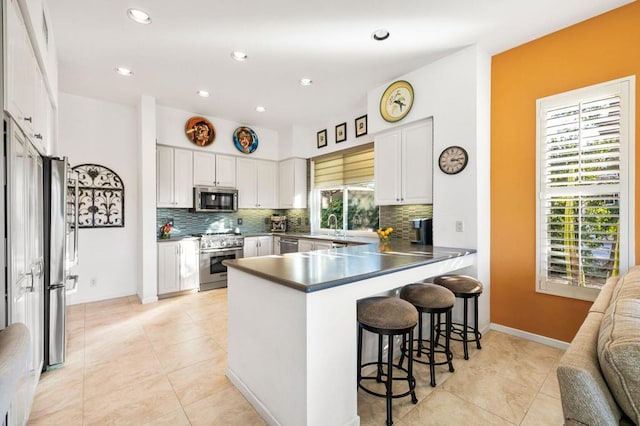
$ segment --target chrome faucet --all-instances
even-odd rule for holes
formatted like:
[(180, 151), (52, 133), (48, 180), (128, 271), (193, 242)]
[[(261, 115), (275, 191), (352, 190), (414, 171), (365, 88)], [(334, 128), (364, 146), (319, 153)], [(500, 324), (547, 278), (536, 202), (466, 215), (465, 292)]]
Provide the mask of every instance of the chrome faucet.
[[(330, 229), (334, 229), (335, 234), (337, 235), (338, 231), (337, 230), (338, 223), (337, 216), (334, 214), (330, 214), (327, 219), (327, 225), (329, 228)], [(332, 218), (333, 220), (333, 228), (331, 227), (332, 223)]]

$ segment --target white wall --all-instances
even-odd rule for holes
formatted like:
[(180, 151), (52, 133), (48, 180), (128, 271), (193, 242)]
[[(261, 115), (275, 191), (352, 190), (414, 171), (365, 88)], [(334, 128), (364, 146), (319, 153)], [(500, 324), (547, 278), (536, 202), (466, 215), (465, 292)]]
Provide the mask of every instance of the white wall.
[[(64, 93), (60, 93), (59, 102), (59, 155), (68, 156), (72, 167), (79, 164), (90, 163), (106, 166), (119, 174), (124, 184), (125, 192), (125, 224), (124, 228), (86, 229), (79, 229), (79, 263), (72, 272), (79, 275), (79, 291), (68, 298), (68, 304), (74, 304), (136, 294), (137, 264), (137, 245), (136, 238), (138, 227), (137, 215), (138, 209), (138, 169), (137, 114), (134, 107), (101, 101)], [(96, 286), (90, 287), (91, 280), (95, 280)]]
[[(238, 127), (247, 125), (215, 117), (205, 116), (214, 126), (216, 133), (214, 141), (206, 147), (200, 147), (191, 142), (185, 134), (185, 124), (189, 118), (201, 115), (187, 111), (158, 105), (156, 109), (157, 113), (157, 143), (182, 148), (241, 156), (248, 156), (237, 149), (233, 141), (233, 133)], [(279, 160), (278, 132), (269, 129), (248, 125), (256, 133), (259, 142), (258, 148), (248, 157), (271, 160)]]
[[(355, 137), (355, 119), (368, 113), (364, 108), (357, 110), (346, 116), (332, 117), (326, 120), (319, 122), (315, 127), (299, 127), (297, 130), (297, 139), (305, 141), (304, 145), (307, 149), (304, 151), (299, 151), (307, 158), (326, 154), (365, 144), (373, 141), (373, 135), (370, 130), (367, 134), (359, 137)], [(346, 122), (347, 128), (347, 140), (336, 144), (335, 131), (335, 126)], [(327, 132), (327, 146), (320, 148), (317, 147), (317, 133), (325, 129)]]
[[(478, 249), (476, 269), (467, 272), (478, 277), (485, 285), (485, 294), (480, 300), (480, 316), (481, 328), (489, 324), (490, 260), (490, 189), (490, 56), (474, 45), (393, 80), (405, 80), (413, 84), (415, 100), (412, 109), (403, 120), (397, 123), (387, 123), (379, 114), (379, 103), (383, 92), (393, 81), (388, 82), (368, 92), (368, 117), (369, 133), (374, 134), (397, 126), (401, 126), (429, 117), (433, 117), (434, 133), (433, 141), (434, 145), (433, 207), (434, 245)], [(460, 145), (469, 153), (469, 162), (465, 170), (456, 175), (446, 175), (440, 171), (437, 163), (440, 153), (450, 145)], [(463, 221), (464, 232), (456, 232), (456, 221)]]

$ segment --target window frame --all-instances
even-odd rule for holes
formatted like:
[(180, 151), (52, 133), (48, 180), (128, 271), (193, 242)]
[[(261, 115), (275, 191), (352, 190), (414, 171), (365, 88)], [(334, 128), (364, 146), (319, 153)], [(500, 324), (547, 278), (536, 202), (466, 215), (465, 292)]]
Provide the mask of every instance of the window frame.
[[(356, 230), (348, 230), (348, 202), (349, 194), (349, 190), (361, 190), (370, 191), (375, 193), (375, 189), (374, 182), (364, 182), (360, 184), (330, 185), (314, 187), (312, 190), (311, 215), (311, 227), (312, 232), (316, 232), (330, 234), (337, 232), (341, 235), (350, 236), (363, 236), (368, 237), (377, 236), (375, 230), (370, 231)], [(343, 194), (343, 202), (342, 221), (341, 228), (336, 230), (321, 227), (321, 192), (328, 190), (340, 190)]]
[[(630, 76), (542, 98), (536, 101), (536, 280), (536, 292), (582, 300), (594, 301), (600, 290), (596, 288), (573, 286), (547, 281), (543, 272), (544, 256), (546, 252), (547, 242), (545, 229), (546, 217), (544, 213), (545, 190), (542, 185), (546, 174), (544, 156), (546, 145), (546, 111), (568, 105), (583, 102), (615, 93), (620, 96), (620, 181), (619, 185), (620, 203), (620, 221), (619, 240), (620, 244), (619, 269), (620, 274), (635, 263), (634, 246), (634, 235), (635, 201), (634, 196), (635, 160), (635, 76)], [(581, 187), (576, 186), (573, 190), (567, 190), (567, 194), (586, 195), (592, 193), (586, 188), (583, 192)]]

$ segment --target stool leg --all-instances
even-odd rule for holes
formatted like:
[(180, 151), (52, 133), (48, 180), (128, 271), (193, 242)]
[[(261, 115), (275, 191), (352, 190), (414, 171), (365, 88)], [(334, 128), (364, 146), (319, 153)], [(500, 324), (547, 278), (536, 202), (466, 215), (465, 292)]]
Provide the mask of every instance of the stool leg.
[(441, 324), (440, 326), (441, 318), (441, 313), (437, 313), (437, 320), (436, 324), (431, 324), (432, 327), (436, 327), (436, 346), (438, 346), (441, 333)]
[(358, 370), (357, 371), (357, 384), (359, 385), (361, 381), (362, 377), (362, 370), (361, 372), (362, 364), (362, 351), (363, 329), (359, 325), (358, 329), (358, 333), (357, 366)]
[(382, 369), (383, 337), (380, 333), (378, 336), (378, 350), (377, 371), (377, 375), (376, 380), (378, 383), (382, 382), (382, 377), (383, 373)]
[(392, 386), (392, 372), (393, 364), (392, 366), (393, 354), (393, 337), (388, 335), (388, 346), (387, 369), (386, 391), (387, 425), (390, 426), (393, 424), (392, 417), (392, 401), (393, 397)]
[(468, 298), (464, 298), (463, 327), (463, 335), (462, 335), (464, 354), (464, 359), (467, 360), (469, 359), (468, 348), (468, 343), (467, 345), (468, 339), (468, 334), (467, 330), (468, 326)]
[[(450, 349), (450, 335), (448, 332), (445, 337), (445, 352), (448, 360), (449, 370), (451, 372), (455, 372), (452, 360), (453, 359), (453, 355)], [(452, 308), (445, 313), (446, 321), (446, 328), (449, 329), (451, 328), (452, 320)]]
[[(413, 375), (413, 352), (411, 349), (408, 356), (409, 360), (408, 371), (408, 380), (411, 391), (411, 399), (413, 404), (416, 404), (418, 401), (415, 392), (416, 383), (415, 378)], [(409, 342), (413, 342), (414, 337), (412, 328), (409, 333)]]
[(401, 353), (400, 359), (398, 365), (401, 369), (404, 363), (405, 353), (407, 349), (407, 334), (403, 334), (402, 336)]
[(477, 348), (477, 349), (481, 349), (480, 339), (480, 335), (478, 329), (478, 296), (474, 296), (474, 332)]
[[(436, 387), (435, 374), (435, 331), (434, 327), (430, 327), (430, 345), (429, 352), (430, 378), (430, 383), (432, 387)], [(435, 314), (430, 312), (430, 317), (432, 324), (435, 318)]]
[(422, 355), (422, 349), (424, 348), (423, 341), (422, 332), (423, 334), (423, 317), (422, 312), (419, 312), (418, 327), (418, 347), (417, 356), (419, 359)]

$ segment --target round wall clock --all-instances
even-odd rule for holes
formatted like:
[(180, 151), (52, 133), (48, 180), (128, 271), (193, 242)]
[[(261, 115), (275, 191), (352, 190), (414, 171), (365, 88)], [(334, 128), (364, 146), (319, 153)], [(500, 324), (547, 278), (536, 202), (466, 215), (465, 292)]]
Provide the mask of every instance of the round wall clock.
[(185, 126), (185, 132), (187, 137), (195, 144), (199, 146), (206, 146), (213, 142), (215, 138), (215, 130), (210, 121), (202, 117), (192, 117), (187, 122)]
[(468, 154), (465, 149), (459, 146), (449, 146), (443, 150), (439, 157), (438, 163), (441, 170), (443, 172), (451, 175), (459, 173), (465, 168), (468, 162)]
[(410, 83), (403, 80), (392, 83), (384, 92), (380, 101), (380, 112), (382, 117), (389, 122), (395, 122), (401, 120), (407, 115), (411, 108), (413, 103), (414, 97), (413, 89)]
[(234, 143), (237, 149), (245, 154), (249, 154), (253, 152), (257, 149), (258, 145), (258, 138), (255, 132), (251, 128), (247, 127), (238, 127), (234, 132), (233, 137)]

